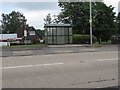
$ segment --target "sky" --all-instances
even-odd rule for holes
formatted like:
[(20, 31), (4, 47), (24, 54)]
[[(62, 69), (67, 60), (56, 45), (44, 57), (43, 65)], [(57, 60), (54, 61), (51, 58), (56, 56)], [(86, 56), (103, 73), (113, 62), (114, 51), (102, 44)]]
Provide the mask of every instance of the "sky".
[[(58, 15), (60, 12), (60, 7), (58, 6), (58, 2), (55, 0), (51, 0), (53, 1), (49, 0), (49, 1), (44, 0), (44, 3), (43, 0), (34, 0), (30, 1), (24, 0), (18, 2), (15, 0), (3, 0), (5, 1), (0, 1), (0, 14), (3, 13), (7, 14), (12, 12), (13, 11), (18, 11), (23, 14), (26, 18), (27, 20), (27, 24), (29, 24), (29, 26), (33, 26), (37, 29), (43, 29), (44, 25), (44, 19), (46, 16), (46, 15), (50, 13), (53, 18), (54, 18), (53, 15)], [(115, 7), (114, 12), (118, 13), (118, 3), (120, 0), (104, 0), (104, 2), (108, 5), (106, 6), (113, 5), (111, 6)], [(2, 19), (1, 15), (0, 17), (0, 21)]]

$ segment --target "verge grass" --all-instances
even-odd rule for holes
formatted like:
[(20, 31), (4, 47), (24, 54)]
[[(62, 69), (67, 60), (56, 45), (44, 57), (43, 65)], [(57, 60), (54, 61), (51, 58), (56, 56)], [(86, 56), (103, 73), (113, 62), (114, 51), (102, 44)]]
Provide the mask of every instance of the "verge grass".
[(30, 45), (19, 45), (7, 46), (2, 46), (1, 48), (14, 47), (26, 47), (39, 46), (47, 46), (44, 44), (34, 44)]

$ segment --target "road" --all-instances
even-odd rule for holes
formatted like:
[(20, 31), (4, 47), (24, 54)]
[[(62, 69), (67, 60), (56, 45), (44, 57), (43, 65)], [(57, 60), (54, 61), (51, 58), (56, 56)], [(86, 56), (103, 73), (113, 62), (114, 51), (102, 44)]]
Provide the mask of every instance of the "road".
[[(110, 50), (104, 50), (92, 52), (71, 53), (48, 54), (44, 55), (21, 56), (7, 57), (3, 57), (2, 64), (2, 87), (5, 88), (100, 88), (114, 86), (118, 86), (118, 51), (110, 48)], [(90, 51), (88, 49), (84, 49), (86, 52), (87, 50)]]

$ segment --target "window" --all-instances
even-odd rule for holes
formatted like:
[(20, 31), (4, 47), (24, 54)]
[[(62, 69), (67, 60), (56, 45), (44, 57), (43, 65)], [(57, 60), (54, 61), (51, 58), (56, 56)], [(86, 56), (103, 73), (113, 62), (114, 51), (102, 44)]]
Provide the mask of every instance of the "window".
[(35, 35), (35, 31), (30, 31), (30, 35)]

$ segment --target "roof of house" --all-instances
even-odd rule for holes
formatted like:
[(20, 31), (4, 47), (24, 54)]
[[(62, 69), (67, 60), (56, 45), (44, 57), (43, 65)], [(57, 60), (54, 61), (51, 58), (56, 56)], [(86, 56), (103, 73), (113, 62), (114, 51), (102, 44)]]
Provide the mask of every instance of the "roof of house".
[[(27, 33), (28, 33), (32, 30), (34, 30), (42, 39), (43, 37), (32, 25), (31, 28), (30, 26), (28, 30), (27, 28)], [(26, 36), (22, 37), (25, 38), (25, 37)]]

